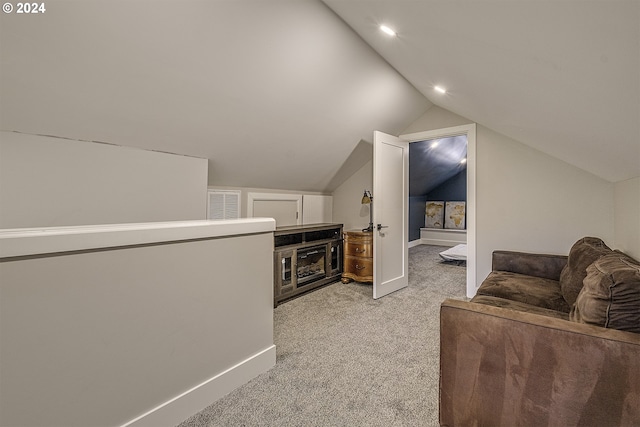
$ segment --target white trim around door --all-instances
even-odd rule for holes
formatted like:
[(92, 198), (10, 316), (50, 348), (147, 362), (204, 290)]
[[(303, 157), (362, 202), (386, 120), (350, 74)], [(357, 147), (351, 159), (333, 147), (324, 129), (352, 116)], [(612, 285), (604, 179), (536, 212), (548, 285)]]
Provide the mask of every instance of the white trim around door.
[(471, 124), (401, 135), (400, 138), (413, 142), (462, 135), (467, 135), (467, 202), (466, 211), (467, 233), (467, 252), (466, 293), (469, 298), (475, 296), (477, 290), (476, 279), (476, 184), (476, 123)]

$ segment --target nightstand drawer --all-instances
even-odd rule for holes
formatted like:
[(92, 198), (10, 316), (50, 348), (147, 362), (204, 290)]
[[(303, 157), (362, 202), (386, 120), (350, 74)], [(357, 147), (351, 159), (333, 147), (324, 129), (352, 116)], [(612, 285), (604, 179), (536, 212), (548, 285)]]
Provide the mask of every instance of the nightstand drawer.
[(342, 277), (342, 282), (346, 284), (353, 280), (360, 282), (373, 282), (373, 233), (370, 231), (353, 230), (344, 232), (344, 239), (343, 243), (344, 253), (344, 261)]
[(345, 267), (344, 271), (354, 274), (361, 277), (373, 277), (373, 260), (370, 258), (364, 258), (345, 255)]
[(373, 257), (372, 245), (370, 241), (363, 241), (365, 240), (355, 241), (348, 240), (344, 242), (344, 247), (345, 255), (351, 256), (368, 257)]

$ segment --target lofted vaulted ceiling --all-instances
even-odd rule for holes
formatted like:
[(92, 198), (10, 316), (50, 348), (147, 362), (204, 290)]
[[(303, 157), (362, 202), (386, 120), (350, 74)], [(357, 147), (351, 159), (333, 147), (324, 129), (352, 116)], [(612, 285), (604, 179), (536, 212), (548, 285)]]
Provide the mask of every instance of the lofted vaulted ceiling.
[[(555, 1), (399, 0), (168, 0), (147, 1), (97, 0), (48, 0), (45, 14), (22, 16), (0, 13), (0, 129), (110, 143), (209, 158), (209, 184), (314, 191), (332, 191), (351, 171), (374, 129), (397, 135), (435, 104), (614, 182), (640, 175), (640, 2), (636, 0)], [(377, 29), (382, 22), (395, 28), (399, 36), (389, 39)], [(445, 96), (432, 91), (437, 83), (449, 89)]]
[(0, 14), (0, 129), (101, 142), (208, 158), (210, 185), (310, 191), (330, 191), (340, 184), (338, 177), (348, 177), (353, 152), (360, 152), (361, 141), (371, 141), (374, 129), (398, 134), (433, 105), (398, 73), (319, 0), (124, 0), (47, 0), (45, 13), (35, 15)]
[[(640, 176), (640, 0), (545, 1), (533, 0), (514, 1), (467, 0), (323, 0), (358, 34), (433, 103), (613, 182)], [(383, 23), (397, 31), (397, 37), (388, 37), (378, 29)], [(436, 84), (448, 89), (445, 95), (433, 91)]]

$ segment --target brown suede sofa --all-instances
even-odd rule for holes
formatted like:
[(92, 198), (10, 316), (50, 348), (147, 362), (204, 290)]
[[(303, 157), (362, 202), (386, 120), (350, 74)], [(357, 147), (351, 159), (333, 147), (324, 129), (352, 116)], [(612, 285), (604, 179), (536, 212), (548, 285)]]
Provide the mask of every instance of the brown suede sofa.
[(440, 355), (440, 425), (448, 426), (640, 426), (640, 263), (621, 252), (612, 250), (599, 239), (587, 237), (575, 243), (567, 256), (494, 251), (492, 270), (471, 301), (446, 300), (441, 306)]

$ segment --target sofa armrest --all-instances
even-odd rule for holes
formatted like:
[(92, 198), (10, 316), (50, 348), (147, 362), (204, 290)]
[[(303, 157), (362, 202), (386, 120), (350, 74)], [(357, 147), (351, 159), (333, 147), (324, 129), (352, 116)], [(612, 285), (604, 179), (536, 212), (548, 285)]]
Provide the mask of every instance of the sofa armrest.
[(494, 251), (492, 255), (492, 271), (504, 271), (522, 274), (554, 280), (558, 281), (562, 270), (567, 263), (568, 257), (563, 255), (542, 254), (528, 253), (509, 251)]
[(444, 426), (487, 425), (547, 425), (579, 426), (640, 425), (640, 334), (596, 327), (544, 316), (464, 301), (445, 300), (441, 305), (440, 346), (440, 424)]

